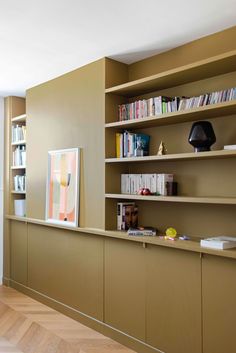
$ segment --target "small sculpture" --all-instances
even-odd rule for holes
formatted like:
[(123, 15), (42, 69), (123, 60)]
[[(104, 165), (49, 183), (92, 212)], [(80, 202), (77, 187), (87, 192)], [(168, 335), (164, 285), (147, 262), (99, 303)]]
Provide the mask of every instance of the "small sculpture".
[(167, 152), (167, 150), (163, 141), (162, 140), (159, 146), (157, 155), (165, 155)]
[(190, 133), (188, 141), (194, 148), (196, 153), (197, 152), (210, 151), (210, 147), (216, 142), (216, 138), (212, 125), (209, 121), (198, 121), (193, 124)]

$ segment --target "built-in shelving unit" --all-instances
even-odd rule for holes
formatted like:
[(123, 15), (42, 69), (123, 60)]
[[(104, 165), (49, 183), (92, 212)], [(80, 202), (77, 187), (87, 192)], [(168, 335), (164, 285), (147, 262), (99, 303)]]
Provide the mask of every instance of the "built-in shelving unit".
[[(11, 191), (10, 191), (12, 199), (12, 210), (14, 214), (16, 212), (15, 207), (15, 200), (21, 200), (24, 204), (26, 201), (26, 188), (25, 190), (26, 182), (25, 184), (26, 176), (26, 167), (25, 163), (26, 157), (26, 124), (27, 120), (26, 113), (18, 116), (13, 117), (10, 121), (10, 135), (11, 147), (10, 156), (11, 166), (10, 185)], [(20, 133), (14, 134), (14, 128), (15, 130), (19, 129)], [(21, 180), (17, 184), (16, 179)], [(24, 135), (24, 139), (22, 139), (21, 135), (22, 134)], [(25, 129), (23, 134), (22, 129)]]
[[(174, 91), (176, 95), (198, 95), (233, 87), (236, 87), (235, 73), (236, 69), (236, 50), (223, 54), (143, 78), (106, 88), (105, 131), (106, 144), (105, 153), (106, 189), (105, 193), (106, 213), (106, 230), (116, 230), (116, 206), (118, 201), (136, 201), (142, 211), (145, 203), (145, 216), (142, 220), (143, 225), (151, 225), (160, 228), (153, 218), (155, 212), (164, 219), (165, 215), (160, 210), (161, 204), (168, 203), (171, 209), (170, 214), (175, 214), (174, 209), (179, 204), (189, 204), (187, 212), (192, 208), (191, 204), (205, 204), (204, 212), (212, 213), (210, 208), (219, 205), (233, 207), (236, 203), (236, 190), (233, 182), (231, 187), (233, 160), (236, 156), (236, 150), (224, 150), (223, 146), (229, 144), (236, 144), (236, 139), (232, 140), (232, 134), (236, 136), (235, 126), (236, 100), (203, 106), (196, 108), (137, 119), (118, 121), (118, 105), (133, 102), (140, 99), (146, 99), (163, 94), (161, 90), (165, 90), (164, 95), (168, 95), (168, 90)], [(120, 193), (121, 174), (155, 173), (160, 172), (165, 174), (165, 167), (168, 173), (174, 173), (180, 186), (179, 196), (148, 196), (125, 194)], [(152, 143), (150, 155), (143, 157), (116, 158), (115, 147), (115, 137), (117, 132), (121, 132), (127, 129), (132, 132), (139, 131), (150, 135), (152, 141), (157, 139), (155, 151)], [(206, 119), (212, 121), (217, 131), (217, 142), (212, 151), (197, 153), (191, 151), (186, 131), (190, 131), (192, 122)], [(167, 154), (161, 156), (157, 154), (158, 139), (167, 143)], [(183, 90), (190, 86), (191, 94)], [(183, 164), (186, 160), (186, 171), (186, 177)], [(121, 67), (117, 66), (117, 76)], [(180, 143), (171, 143), (179, 139)], [(168, 153), (168, 144), (172, 153)], [(199, 168), (193, 165), (197, 161)], [(224, 180), (220, 179), (222, 173)], [(206, 179), (205, 185), (202, 178)], [(216, 187), (218, 179), (218, 190)], [(176, 130), (176, 135), (172, 132)]]

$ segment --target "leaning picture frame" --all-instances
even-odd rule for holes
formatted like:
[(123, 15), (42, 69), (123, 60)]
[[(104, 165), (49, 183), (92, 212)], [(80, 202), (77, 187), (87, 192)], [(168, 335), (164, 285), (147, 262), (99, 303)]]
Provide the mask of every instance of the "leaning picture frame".
[(66, 149), (50, 151), (48, 153), (48, 167), (46, 193), (46, 221), (52, 223), (60, 224), (68, 226), (77, 227), (79, 226), (79, 201), (80, 169), (80, 148), (72, 148), (70, 149)]

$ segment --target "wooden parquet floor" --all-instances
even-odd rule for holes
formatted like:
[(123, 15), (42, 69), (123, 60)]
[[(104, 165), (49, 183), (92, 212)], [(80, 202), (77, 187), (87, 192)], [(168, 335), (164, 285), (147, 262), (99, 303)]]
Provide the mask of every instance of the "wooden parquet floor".
[(0, 353), (133, 353), (135, 352), (89, 328), (50, 308), (42, 304), (11, 288), (0, 286)]

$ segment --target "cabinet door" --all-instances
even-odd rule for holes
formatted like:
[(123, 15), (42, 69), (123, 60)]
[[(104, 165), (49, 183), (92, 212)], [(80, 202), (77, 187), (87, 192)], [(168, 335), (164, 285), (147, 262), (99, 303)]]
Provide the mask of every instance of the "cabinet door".
[(141, 340), (145, 340), (145, 274), (144, 251), (142, 243), (138, 243), (112, 239), (106, 239), (105, 242), (105, 322), (110, 325), (128, 334)]
[(147, 274), (147, 343), (161, 350), (166, 353), (201, 353), (201, 260), (199, 254), (190, 252), (149, 245), (146, 250)]
[(82, 312), (99, 320), (103, 320), (103, 239), (98, 236), (94, 236), (67, 230), (53, 228), (30, 224), (28, 229), (29, 245), (29, 268), (28, 272), (29, 280), (29, 286), (33, 289), (74, 308)]
[(11, 268), (10, 266), (11, 279), (22, 284), (27, 285), (27, 224), (22, 222), (11, 221), (10, 232), (10, 248)]
[(204, 255), (203, 260), (202, 276), (203, 298), (203, 353), (236, 353), (236, 337), (235, 333), (236, 321), (236, 261), (232, 259), (222, 258), (216, 256)]

